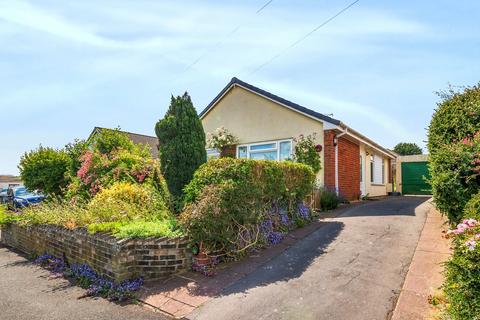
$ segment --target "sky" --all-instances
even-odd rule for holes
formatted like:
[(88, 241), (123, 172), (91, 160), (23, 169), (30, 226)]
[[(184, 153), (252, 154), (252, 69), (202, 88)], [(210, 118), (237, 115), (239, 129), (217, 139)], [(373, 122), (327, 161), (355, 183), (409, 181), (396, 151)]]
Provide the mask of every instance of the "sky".
[(154, 125), (166, 112), (171, 96), (188, 91), (199, 113), (235, 75), (242, 80), (319, 112), (331, 115), (389, 149), (399, 142), (415, 142), (425, 149), (426, 129), (439, 97), (434, 93), (451, 85), (465, 86), (477, 84), (480, 79), (480, 1), (377, 1), (361, 0), (336, 18), (304, 39), (307, 34), (353, 1), (301, 0), (184, 1), (118, 0), (50, 1), (0, 0), (0, 112), (2, 136), (0, 146), (0, 174), (18, 174), (17, 165), (23, 153), (41, 145), (60, 148), (76, 138), (87, 138), (94, 126), (120, 127), (124, 130), (154, 136)]

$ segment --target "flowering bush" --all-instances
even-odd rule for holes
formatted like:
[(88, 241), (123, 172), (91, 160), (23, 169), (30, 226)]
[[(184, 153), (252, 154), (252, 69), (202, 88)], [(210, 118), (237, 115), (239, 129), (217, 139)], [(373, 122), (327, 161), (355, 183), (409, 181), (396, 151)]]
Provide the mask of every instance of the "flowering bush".
[(88, 199), (94, 196), (103, 188), (107, 188), (115, 182), (126, 181), (131, 183), (146, 184), (154, 186), (161, 194), (165, 202), (169, 202), (169, 193), (165, 182), (159, 170), (159, 164), (157, 160), (152, 158), (151, 153), (147, 146), (138, 145), (132, 142), (125, 133), (118, 130), (113, 130), (103, 129), (100, 134), (96, 135), (92, 142), (92, 147), (84, 152), (80, 157), (80, 166), (68, 189), (67, 198), (77, 201), (79, 199)]
[(285, 233), (292, 228), (302, 225), (310, 219), (310, 209), (301, 202), (311, 192), (314, 179), (313, 171), (306, 165), (290, 162), (260, 161), (241, 159), (222, 158), (217, 160), (213, 160), (203, 165), (195, 174), (194, 178), (185, 189), (187, 204), (179, 219), (193, 242), (202, 244), (202, 249), (207, 253), (217, 255), (239, 256), (259, 246), (279, 243), (283, 238)]
[(234, 145), (238, 142), (238, 138), (227, 130), (224, 126), (217, 128), (214, 133), (207, 133), (207, 147), (221, 151), (224, 147)]
[(47, 253), (45, 253), (35, 259), (33, 262), (56, 274), (61, 274), (70, 279), (83, 288), (87, 289), (87, 295), (92, 296), (98, 296), (106, 298), (112, 301), (124, 301), (133, 299), (135, 297), (134, 293), (139, 290), (143, 283), (143, 279), (126, 280), (118, 284), (98, 274), (87, 264), (74, 264), (70, 266), (61, 258), (55, 257)]
[(455, 227), (457, 228), (448, 231), (447, 235), (453, 238), (454, 252), (451, 258), (446, 264), (445, 274), (446, 278), (444, 285), (444, 289), (447, 297), (448, 303), (447, 311), (452, 319), (477, 319), (480, 314), (480, 224), (476, 218), (465, 219)]

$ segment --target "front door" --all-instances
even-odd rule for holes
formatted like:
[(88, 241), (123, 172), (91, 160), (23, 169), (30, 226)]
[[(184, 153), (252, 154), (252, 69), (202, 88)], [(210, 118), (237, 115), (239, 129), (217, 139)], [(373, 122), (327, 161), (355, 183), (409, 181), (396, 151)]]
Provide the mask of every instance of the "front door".
[(365, 171), (364, 162), (364, 158), (361, 154), (360, 156), (360, 190), (361, 196), (364, 196), (366, 194), (365, 185)]

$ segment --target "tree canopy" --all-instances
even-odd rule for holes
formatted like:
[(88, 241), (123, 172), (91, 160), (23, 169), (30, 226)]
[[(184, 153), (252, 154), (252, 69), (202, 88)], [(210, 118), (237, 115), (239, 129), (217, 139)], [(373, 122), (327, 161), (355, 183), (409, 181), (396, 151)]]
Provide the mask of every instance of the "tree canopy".
[(416, 143), (412, 143), (402, 142), (403, 143), (399, 143), (394, 147), (393, 151), (400, 155), (404, 156), (407, 155), (417, 155), (422, 154), (422, 150)]

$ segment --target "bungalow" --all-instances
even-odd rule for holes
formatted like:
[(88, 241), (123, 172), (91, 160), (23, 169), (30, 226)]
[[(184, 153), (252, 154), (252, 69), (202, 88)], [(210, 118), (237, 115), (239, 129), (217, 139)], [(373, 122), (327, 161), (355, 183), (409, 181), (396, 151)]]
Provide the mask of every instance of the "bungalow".
[(317, 174), (318, 184), (335, 190), (350, 201), (365, 195), (374, 196), (383, 196), (392, 190), (392, 164), (396, 157), (394, 153), (349, 127), (340, 121), (287, 100), (240, 80), (234, 77), (226, 86), (200, 114), (205, 132), (213, 132), (220, 127), (225, 127), (240, 140), (232, 149), (232, 155), (239, 158), (284, 160), (291, 158), (294, 148), (294, 138), (303, 135), (315, 134), (322, 163), (322, 168)]

